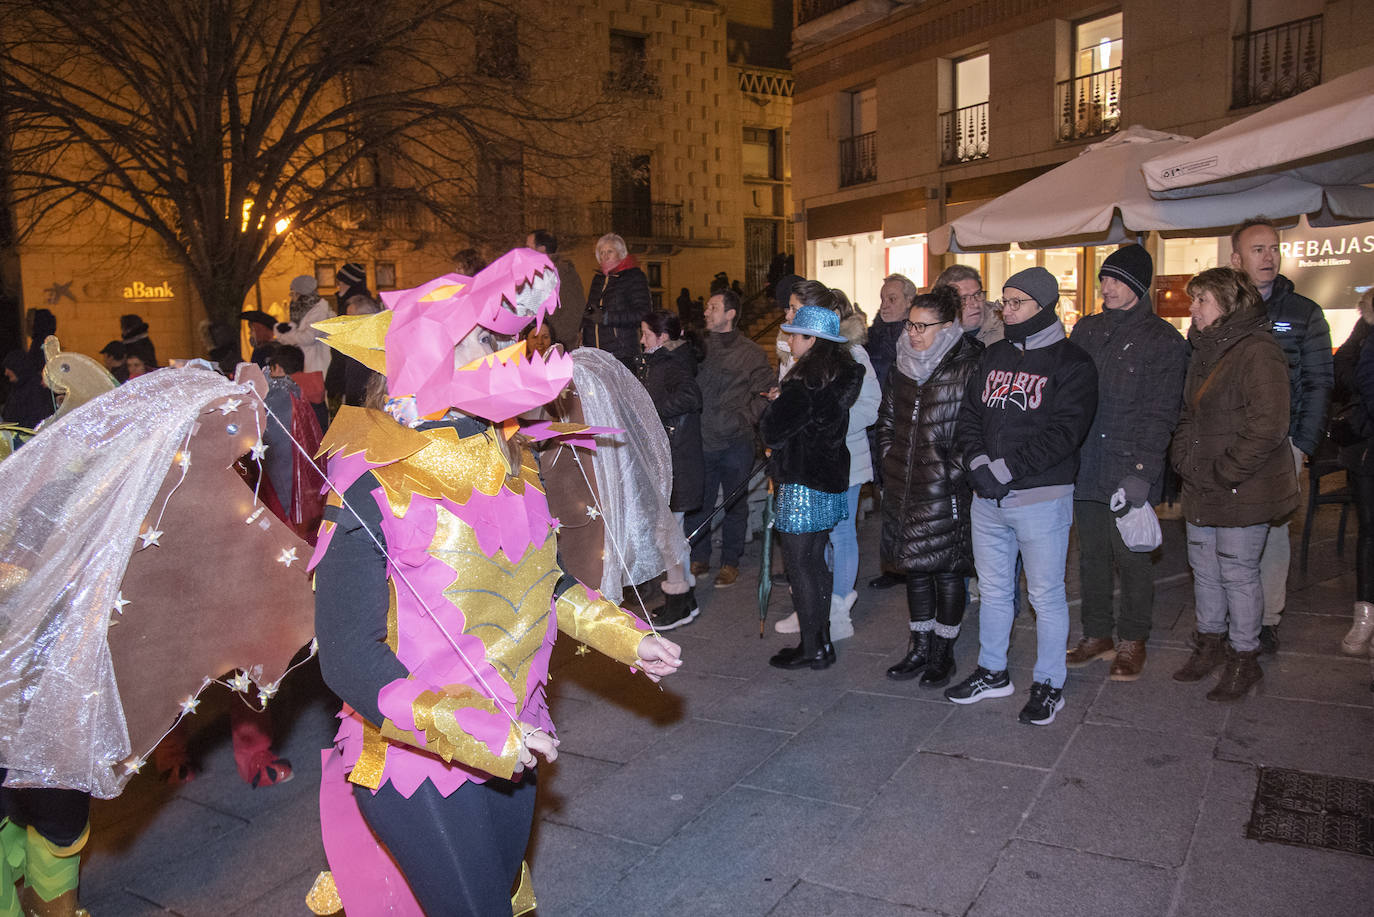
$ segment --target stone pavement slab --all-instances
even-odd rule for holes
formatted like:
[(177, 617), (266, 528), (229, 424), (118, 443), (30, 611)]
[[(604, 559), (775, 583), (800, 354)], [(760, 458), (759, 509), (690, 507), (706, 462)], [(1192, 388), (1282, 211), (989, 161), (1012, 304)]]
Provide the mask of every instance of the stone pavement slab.
[(849, 828), (803, 876), (807, 881), (943, 913), (961, 915), (978, 893), (1007, 841), (1046, 779), (1046, 771), (922, 753), (913, 756), (874, 796)]
[(1098, 917), (1164, 917), (1168, 914), (1176, 878), (1174, 870), (1125, 859), (1103, 856), (1060, 846), (1013, 840), (1007, 845), (967, 917)]

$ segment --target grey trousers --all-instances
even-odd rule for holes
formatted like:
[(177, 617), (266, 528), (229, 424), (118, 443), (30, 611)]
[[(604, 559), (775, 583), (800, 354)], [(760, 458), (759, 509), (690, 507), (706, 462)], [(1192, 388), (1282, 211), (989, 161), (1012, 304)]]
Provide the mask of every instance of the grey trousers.
[(1258, 637), (1264, 611), (1264, 595), (1260, 572), (1260, 559), (1270, 527), (1265, 524), (1241, 527), (1209, 527), (1187, 523), (1188, 559), (1194, 575), (1197, 630), (1201, 633), (1228, 633), (1231, 647), (1240, 653), (1258, 649)]

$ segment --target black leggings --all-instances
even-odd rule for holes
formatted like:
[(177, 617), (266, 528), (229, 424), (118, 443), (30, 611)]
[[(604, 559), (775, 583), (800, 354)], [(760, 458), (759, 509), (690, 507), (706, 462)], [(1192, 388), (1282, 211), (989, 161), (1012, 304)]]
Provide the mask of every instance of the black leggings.
[(965, 608), (965, 578), (962, 574), (941, 572), (937, 573), (908, 573), (906, 582), (909, 616), (912, 622), (935, 620), (939, 625), (956, 626), (961, 623)]
[(483, 784), (467, 782), (446, 798), (426, 779), (408, 800), (387, 783), (375, 795), (364, 787), (353, 788), (364, 818), (394, 858), (427, 917), (485, 917), (511, 913), (511, 897), (529, 839), (536, 797), (534, 773), (528, 771), (519, 784), (494, 778)]
[(820, 645), (822, 628), (828, 625), (830, 597), (833, 584), (833, 575), (825, 560), (826, 548), (829, 542), (829, 530), (795, 534), (783, 532), (778, 533), (794, 607), (797, 613), (803, 649), (805, 655), (814, 655)]
[(1356, 601), (1374, 602), (1374, 476), (1350, 472), (1349, 476), (1354, 492), (1358, 524), (1355, 567), (1356, 575)]

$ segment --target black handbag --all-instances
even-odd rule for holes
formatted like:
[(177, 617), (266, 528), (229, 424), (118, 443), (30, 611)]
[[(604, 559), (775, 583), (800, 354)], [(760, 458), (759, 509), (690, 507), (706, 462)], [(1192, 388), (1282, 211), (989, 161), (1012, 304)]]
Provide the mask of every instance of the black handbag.
[(1374, 432), (1371, 428), (1369, 418), (1361, 402), (1357, 400), (1343, 406), (1332, 416), (1327, 428), (1327, 436), (1336, 446), (1342, 448), (1355, 445), (1369, 439)]

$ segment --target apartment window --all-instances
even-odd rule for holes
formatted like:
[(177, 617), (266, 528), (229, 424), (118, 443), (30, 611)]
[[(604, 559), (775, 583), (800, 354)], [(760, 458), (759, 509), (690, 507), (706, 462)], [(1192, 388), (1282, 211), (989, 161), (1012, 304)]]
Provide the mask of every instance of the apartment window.
[(876, 146), (877, 120), (876, 89), (872, 87), (843, 94), (849, 130), (848, 135), (840, 141), (840, 186), (844, 187), (873, 181), (877, 179)]
[(1060, 120), (1059, 139), (1065, 141), (1114, 133), (1119, 127), (1123, 67), (1122, 13), (1118, 12), (1076, 23), (1074, 27), (1071, 69), (1071, 78), (1058, 84)]
[(1321, 83), (1323, 16), (1323, 0), (1250, 0), (1246, 7), (1245, 31), (1233, 39), (1233, 82), (1231, 108), (1239, 108), (1276, 101), (1297, 94)]
[(746, 178), (776, 180), (779, 176), (777, 148), (777, 131), (758, 128), (746, 127), (743, 130), (743, 173)]
[(953, 67), (953, 108), (940, 116), (941, 144), (941, 163), (945, 165), (964, 162), (987, 157), (989, 152), (988, 137), (989, 55), (984, 53), (956, 61)]
[(484, 233), (491, 237), (517, 235), (525, 230), (523, 152), (517, 145), (490, 144), (482, 151), (478, 166), (478, 199), (481, 212), (479, 219)]
[(518, 37), (518, 19), (514, 14), (503, 10), (484, 10), (479, 13), (474, 30), (476, 46), (475, 62), (478, 73), (491, 78), (506, 80), (524, 79), (527, 75), (520, 59), (520, 49)]
[(609, 38), (609, 69), (606, 79), (607, 91), (650, 95), (657, 94), (657, 81), (648, 69), (647, 40), (645, 35), (611, 30)]

